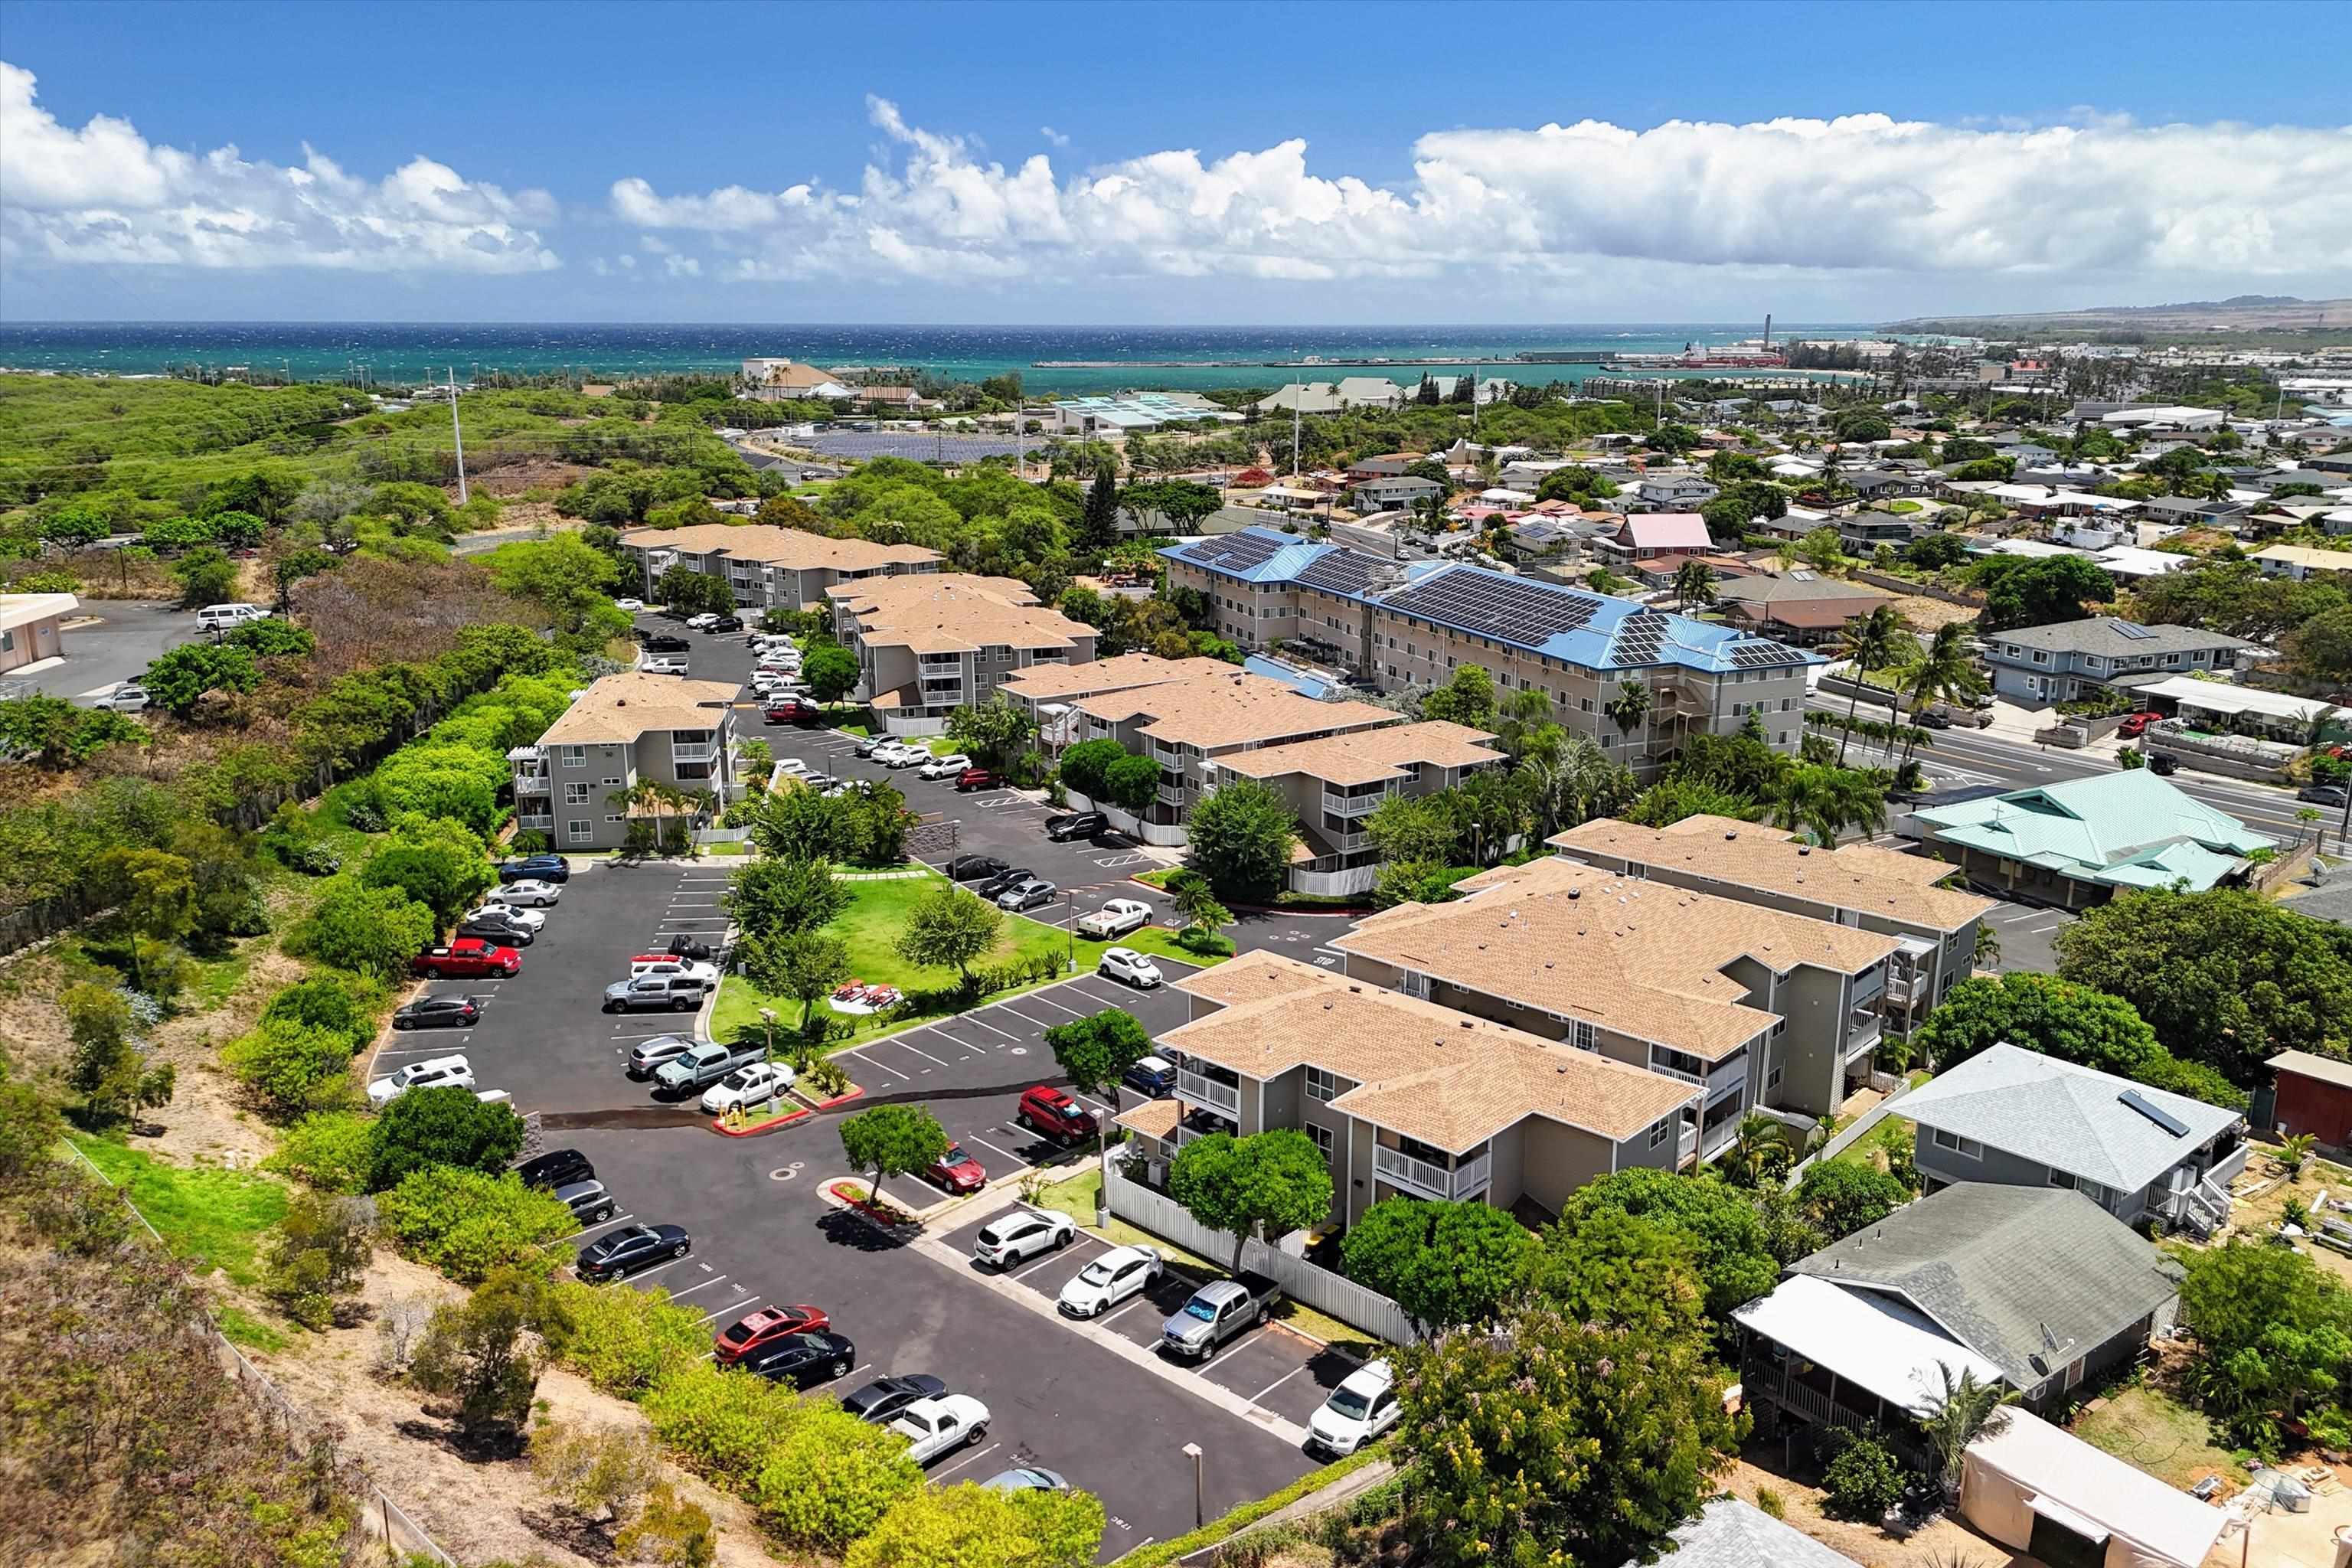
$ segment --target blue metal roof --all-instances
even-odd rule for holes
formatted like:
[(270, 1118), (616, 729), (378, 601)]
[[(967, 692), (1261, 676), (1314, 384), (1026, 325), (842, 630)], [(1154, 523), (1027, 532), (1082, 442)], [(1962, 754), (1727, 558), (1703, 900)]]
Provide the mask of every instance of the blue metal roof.
[[(1318, 590), (1464, 633), (1521, 647), (1569, 664), (1606, 672), (1669, 665), (1712, 673), (1793, 667), (1823, 662), (1821, 657), (1713, 623), (1658, 611), (1628, 599), (1466, 564), (1426, 563), (1406, 567), (1404, 585), (1378, 594), (1346, 591), (1319, 583)], [(1295, 583), (1312, 563), (1337, 556), (1378, 559), (1337, 544), (1307, 542), (1275, 530), (1256, 527), (1161, 550), (1161, 555), (1240, 582)]]

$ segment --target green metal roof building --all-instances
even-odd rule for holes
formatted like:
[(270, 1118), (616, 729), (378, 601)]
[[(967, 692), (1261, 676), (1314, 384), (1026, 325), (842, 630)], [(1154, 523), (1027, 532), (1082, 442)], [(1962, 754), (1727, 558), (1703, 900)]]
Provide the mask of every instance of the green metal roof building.
[(2102, 902), (2118, 889), (2184, 887), (2201, 891), (2244, 876), (2247, 856), (2275, 843), (2143, 769), (2043, 785), (1974, 801), (1917, 810), (1913, 817), (1926, 847), (1958, 862), (1971, 882), (2025, 900), (2073, 909)]

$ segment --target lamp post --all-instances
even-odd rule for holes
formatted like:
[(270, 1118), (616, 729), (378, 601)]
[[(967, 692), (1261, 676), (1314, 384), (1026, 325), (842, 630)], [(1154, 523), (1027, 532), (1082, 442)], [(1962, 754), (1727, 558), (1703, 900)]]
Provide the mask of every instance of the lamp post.
[[(759, 1016), (762, 1023), (765, 1044), (763, 1060), (768, 1065), (773, 1065), (773, 1037), (777, 1015), (773, 1009), (763, 1006), (759, 1009)], [(769, 1110), (772, 1115), (777, 1110), (777, 1096), (772, 1077), (770, 1080)]]
[(1202, 1474), (1203, 1451), (1198, 1444), (1187, 1442), (1181, 1451), (1193, 1459), (1195, 1477), (1196, 1531), (1204, 1524), (1203, 1482)]

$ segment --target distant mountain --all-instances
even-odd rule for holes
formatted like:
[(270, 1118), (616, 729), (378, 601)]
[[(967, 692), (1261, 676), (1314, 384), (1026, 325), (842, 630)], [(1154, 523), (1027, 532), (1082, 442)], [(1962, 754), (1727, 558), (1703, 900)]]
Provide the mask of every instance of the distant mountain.
[(2067, 311), (1919, 318), (1889, 323), (1888, 331), (1986, 336), (2011, 332), (2128, 328), (2175, 331), (2269, 331), (2352, 327), (2352, 299), (2309, 300), (2289, 296), (2241, 295), (2216, 301), (2194, 301), (2152, 306), (2104, 306)]

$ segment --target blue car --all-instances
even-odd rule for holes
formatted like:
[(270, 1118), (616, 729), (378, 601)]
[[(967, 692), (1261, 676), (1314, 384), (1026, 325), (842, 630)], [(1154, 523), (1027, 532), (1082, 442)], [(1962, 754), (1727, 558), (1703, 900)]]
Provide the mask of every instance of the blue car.
[(547, 854), (530, 856), (500, 863), (497, 869), (499, 881), (541, 880), (557, 883), (568, 882), (569, 864), (561, 855)]
[(1171, 1064), (1158, 1056), (1145, 1056), (1129, 1068), (1123, 1076), (1123, 1085), (1153, 1099), (1163, 1098), (1175, 1092), (1176, 1070)]

